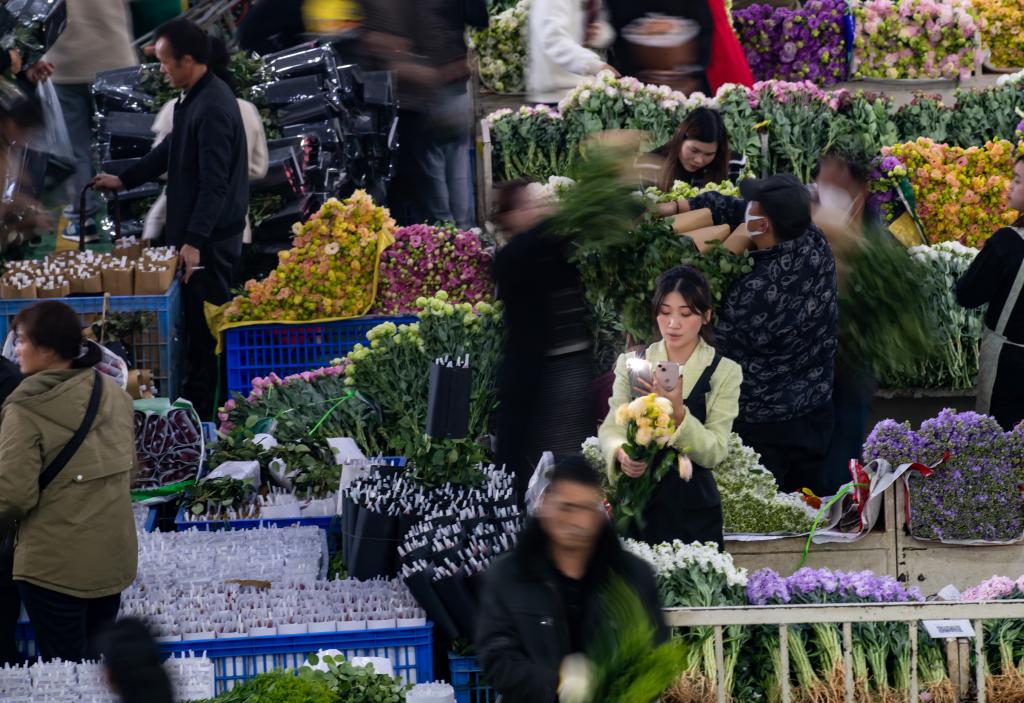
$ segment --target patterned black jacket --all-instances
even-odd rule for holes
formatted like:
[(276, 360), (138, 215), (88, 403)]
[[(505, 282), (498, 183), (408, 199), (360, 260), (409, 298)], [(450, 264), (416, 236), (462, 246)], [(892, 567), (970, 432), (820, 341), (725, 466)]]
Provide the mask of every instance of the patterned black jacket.
[[(716, 318), (716, 349), (743, 367), (739, 422), (762, 423), (783, 421), (811, 413), (832, 400), (834, 359), (837, 347), (837, 284), (835, 258), (823, 233), (813, 225), (800, 236), (771, 248), (753, 252), (754, 270), (731, 287), (724, 297)], [(692, 209), (711, 208), (715, 224), (728, 224), (733, 228), (743, 222), (746, 202), (709, 192), (690, 201)]]

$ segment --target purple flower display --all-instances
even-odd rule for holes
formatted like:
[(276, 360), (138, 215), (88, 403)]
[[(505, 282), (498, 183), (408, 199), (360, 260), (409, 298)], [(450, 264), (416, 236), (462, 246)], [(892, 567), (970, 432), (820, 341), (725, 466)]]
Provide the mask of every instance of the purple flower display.
[(1024, 504), (1019, 487), (1024, 477), (1024, 432), (1004, 432), (992, 417), (971, 412), (960, 413), (947, 409), (934, 418), (925, 421), (915, 433), (907, 423), (899, 424), (889, 420), (879, 423), (868, 437), (863, 453), (865, 461), (884, 459), (895, 465), (906, 463), (936, 464), (948, 453), (949, 458), (937, 468), (931, 476), (913, 479), (911, 483), (910, 504), (911, 534), (916, 537), (934, 540), (980, 540), (998, 542), (1017, 540), (1024, 532)]
[(750, 6), (733, 12), (733, 23), (755, 78), (759, 81), (775, 79), (794, 81), (809, 80), (823, 87), (844, 80), (848, 71), (847, 53), (843, 33), (843, 20), (847, 7), (845, 0), (810, 0), (797, 10), (765, 4)]
[(829, 603), (857, 603), (861, 602), (884, 603), (917, 602), (923, 601), (924, 597), (917, 588), (908, 588), (891, 576), (877, 575), (870, 571), (846, 572), (823, 569), (803, 568), (784, 578), (772, 569), (762, 569), (749, 576), (747, 588), (748, 601), (753, 605)]

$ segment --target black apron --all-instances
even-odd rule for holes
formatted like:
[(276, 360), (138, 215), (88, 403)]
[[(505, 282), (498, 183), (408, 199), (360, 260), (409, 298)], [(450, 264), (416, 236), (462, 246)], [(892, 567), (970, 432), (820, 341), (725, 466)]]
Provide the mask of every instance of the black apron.
[[(676, 470), (670, 470), (656, 486), (644, 512), (645, 527), (636, 537), (651, 545), (678, 540), (686, 543), (697, 542), (711, 542), (717, 544), (720, 550), (724, 551), (723, 516), (718, 488), (711, 470), (694, 462), (692, 478), (688, 481), (681, 479)], [(687, 412), (702, 423), (706, 421), (707, 411), (707, 395), (710, 391), (710, 381), (722, 358), (716, 353), (711, 363), (698, 380), (686, 400)]]

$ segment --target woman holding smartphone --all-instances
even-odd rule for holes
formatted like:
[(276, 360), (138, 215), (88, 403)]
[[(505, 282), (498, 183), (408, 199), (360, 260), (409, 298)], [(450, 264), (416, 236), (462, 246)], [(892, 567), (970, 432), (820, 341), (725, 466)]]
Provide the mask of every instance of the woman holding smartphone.
[(713, 542), (723, 549), (723, 518), (718, 490), (712, 470), (726, 458), (733, 422), (738, 413), (742, 372), (739, 365), (715, 352), (711, 330), (712, 296), (704, 276), (692, 267), (679, 266), (660, 275), (651, 310), (662, 339), (640, 353), (622, 354), (616, 362), (614, 384), (609, 413), (598, 432), (611, 481), (637, 480), (649, 469), (645, 463), (632, 460), (622, 448), (626, 441), (625, 429), (615, 422), (615, 411), (624, 403), (653, 392), (671, 401), (676, 430), (669, 443), (692, 464), (692, 475), (687, 479), (672, 471), (663, 477), (646, 506), (643, 531), (629, 536), (654, 544), (675, 540)]

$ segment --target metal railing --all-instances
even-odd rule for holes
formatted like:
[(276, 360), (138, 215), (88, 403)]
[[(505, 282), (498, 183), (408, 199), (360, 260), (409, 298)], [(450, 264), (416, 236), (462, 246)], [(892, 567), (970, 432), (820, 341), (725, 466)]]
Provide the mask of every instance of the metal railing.
[[(853, 673), (853, 646), (852, 627), (853, 623), (905, 622), (908, 626), (910, 652), (909, 701), (915, 703), (919, 700), (918, 683), (918, 623), (927, 620), (971, 620), (974, 628), (975, 676), (978, 703), (986, 703), (986, 660), (984, 648), (984, 620), (1024, 619), (1024, 601), (994, 601), (981, 603), (842, 604), (758, 606), (702, 608), (672, 608), (664, 610), (669, 627), (712, 627), (714, 631), (715, 664), (718, 672), (725, 672), (723, 628), (727, 626), (777, 625), (779, 629), (780, 677), (782, 703), (790, 703), (788, 632), (789, 626), (813, 623), (841, 624), (845, 703), (855, 703), (855, 685)], [(726, 678), (720, 675), (715, 678), (717, 703), (727, 703)]]

